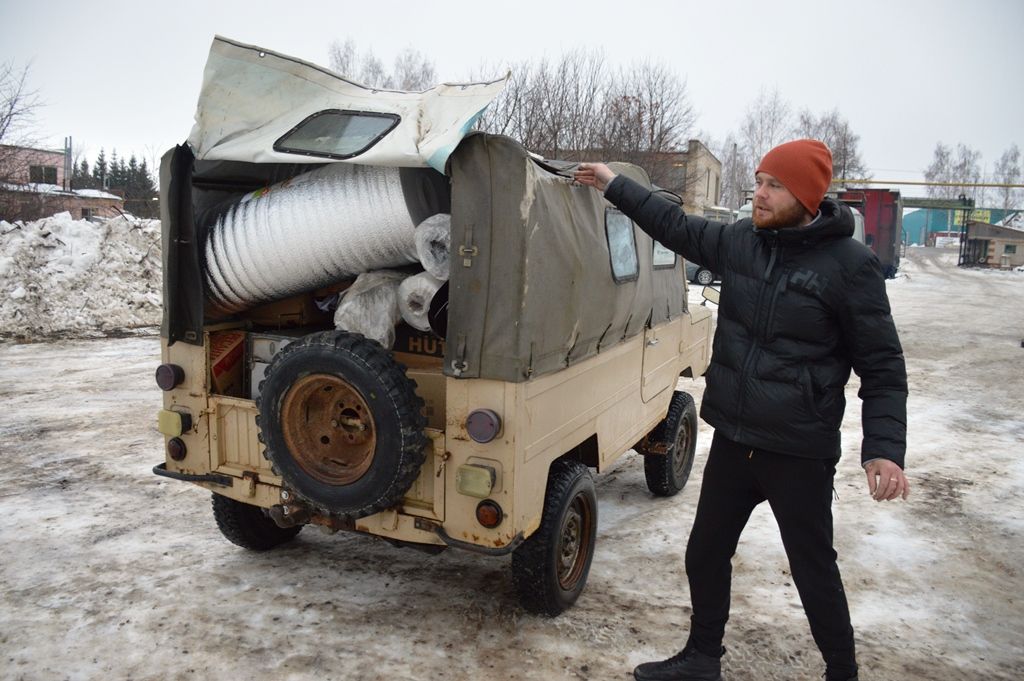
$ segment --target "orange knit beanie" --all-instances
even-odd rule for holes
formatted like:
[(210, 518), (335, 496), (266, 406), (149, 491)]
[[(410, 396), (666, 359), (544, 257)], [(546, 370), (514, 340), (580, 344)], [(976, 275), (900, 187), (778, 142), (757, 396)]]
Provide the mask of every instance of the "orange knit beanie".
[(812, 215), (816, 214), (832, 179), (832, 155), (827, 146), (818, 140), (802, 139), (782, 144), (772, 149), (764, 156), (755, 173), (764, 172), (778, 179)]

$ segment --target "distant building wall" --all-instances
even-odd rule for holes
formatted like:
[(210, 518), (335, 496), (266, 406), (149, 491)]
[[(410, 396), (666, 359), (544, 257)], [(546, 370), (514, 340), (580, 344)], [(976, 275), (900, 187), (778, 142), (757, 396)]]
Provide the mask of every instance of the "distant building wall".
[(63, 187), (65, 179), (64, 168), (64, 153), (60, 151), (54, 151), (1, 145), (0, 154), (4, 162), (4, 168), (0, 169), (0, 181), (16, 184), (41, 184), (54, 185)]
[(966, 256), (966, 264), (984, 266), (992, 268), (1011, 268), (1024, 265), (1024, 231), (978, 222), (972, 222), (968, 224)]
[(702, 143), (697, 140), (690, 140), (686, 154), (686, 174), (687, 180), (683, 196), (684, 202), (684, 210), (692, 214), (703, 215), (705, 210), (719, 204), (721, 189), (721, 178), (722, 168), (720, 160)]
[[(903, 229), (905, 241), (910, 244), (927, 244), (933, 237), (928, 236), (938, 232), (960, 231), (963, 220), (963, 210), (927, 209), (920, 209), (906, 214), (903, 221)], [(971, 212), (968, 220), (992, 224), (998, 222), (1020, 211), (989, 208), (975, 208)]]
[(119, 197), (104, 192), (85, 190), (80, 192), (60, 191), (55, 190), (47, 192), (37, 191), (27, 188), (13, 188), (9, 186), (0, 190), (0, 218), (9, 222), (16, 220), (36, 220), (66, 211), (75, 219), (104, 218), (116, 217), (123, 212), (123, 200)]

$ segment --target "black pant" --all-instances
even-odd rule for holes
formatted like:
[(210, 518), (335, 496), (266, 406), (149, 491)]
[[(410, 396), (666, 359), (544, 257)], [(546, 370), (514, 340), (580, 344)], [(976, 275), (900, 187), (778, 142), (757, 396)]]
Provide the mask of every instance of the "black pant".
[(705, 469), (696, 516), (686, 551), (686, 564), (693, 609), (691, 642), (700, 652), (715, 655), (721, 648), (730, 605), (731, 562), (741, 533), (755, 506), (767, 499), (778, 523), (794, 580), (815, 640), (832, 675), (853, 676), (857, 670), (852, 629), (848, 607), (834, 550), (831, 505), (836, 461), (804, 458), (757, 449), (730, 440), (716, 432)]

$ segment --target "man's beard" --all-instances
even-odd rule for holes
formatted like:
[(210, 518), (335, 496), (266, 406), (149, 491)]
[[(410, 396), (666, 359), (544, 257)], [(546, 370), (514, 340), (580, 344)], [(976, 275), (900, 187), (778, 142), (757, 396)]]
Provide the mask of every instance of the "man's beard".
[(759, 220), (757, 208), (755, 207), (752, 217), (753, 222), (756, 227), (760, 229), (781, 229), (795, 227), (801, 224), (806, 214), (805, 208), (798, 202), (794, 201), (789, 207), (777, 209), (762, 220)]

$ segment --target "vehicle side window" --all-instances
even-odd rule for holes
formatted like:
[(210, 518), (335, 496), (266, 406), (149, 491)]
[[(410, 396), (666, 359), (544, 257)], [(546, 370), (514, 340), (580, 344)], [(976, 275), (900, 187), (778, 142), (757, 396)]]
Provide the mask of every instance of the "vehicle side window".
[(655, 240), (653, 243), (653, 267), (656, 269), (670, 269), (675, 267), (676, 261), (676, 253)]
[(638, 261), (633, 222), (626, 216), (616, 209), (608, 208), (606, 212), (606, 232), (608, 243), (613, 277), (616, 283), (620, 283), (637, 280), (638, 276)]
[(309, 116), (274, 143), (274, 151), (338, 159), (350, 158), (365, 152), (389, 133), (401, 120), (397, 114), (335, 110), (324, 110)]

